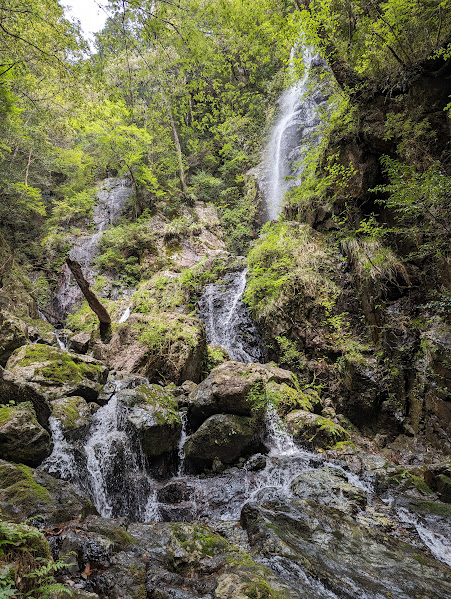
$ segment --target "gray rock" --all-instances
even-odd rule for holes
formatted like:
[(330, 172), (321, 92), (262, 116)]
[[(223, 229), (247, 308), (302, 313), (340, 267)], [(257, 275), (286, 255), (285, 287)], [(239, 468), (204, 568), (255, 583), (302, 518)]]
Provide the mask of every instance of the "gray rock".
[(139, 437), (144, 454), (150, 457), (160, 456), (177, 448), (182, 426), (178, 410), (178, 401), (169, 390), (158, 385), (143, 384), (132, 389), (120, 391), (117, 395), (119, 401), (128, 407), (127, 420), (137, 432)]
[(189, 437), (185, 445), (185, 457), (199, 471), (211, 467), (216, 458), (225, 464), (231, 464), (244, 454), (250, 451), (254, 439), (259, 431), (254, 420), (248, 417), (229, 414), (215, 414), (207, 419), (194, 434)]
[(33, 466), (37, 466), (50, 454), (51, 444), (49, 433), (38, 423), (33, 407), (27, 403), (23, 403), (18, 406), (4, 407), (0, 407), (0, 458), (26, 464)]
[(80, 438), (88, 429), (92, 421), (92, 412), (90, 407), (84, 398), (77, 396), (59, 398), (52, 403), (52, 415), (60, 421), (62, 429), (66, 438), (76, 440)]
[(28, 343), (28, 328), (26, 323), (19, 319), (2, 311), (0, 313), (0, 365), (5, 366), (8, 359), (14, 350)]
[(191, 425), (196, 428), (211, 415), (219, 413), (229, 413), (247, 416), (253, 415), (258, 407), (249, 395), (252, 389), (255, 389), (257, 385), (261, 385), (261, 390), (266, 383), (271, 382), (293, 384), (293, 376), (291, 372), (267, 365), (255, 364), (245, 364), (237, 362), (229, 361), (213, 369), (209, 376), (205, 379), (189, 397), (189, 411)]
[(72, 336), (69, 340), (69, 349), (77, 353), (84, 354), (88, 351), (90, 339), (91, 339), (91, 333), (82, 332)]

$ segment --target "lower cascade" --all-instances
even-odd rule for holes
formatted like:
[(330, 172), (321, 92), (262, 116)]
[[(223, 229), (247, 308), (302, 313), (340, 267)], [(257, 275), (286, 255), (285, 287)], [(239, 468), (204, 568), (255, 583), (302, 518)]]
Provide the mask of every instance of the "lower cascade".
[(243, 270), (227, 274), (222, 285), (212, 284), (208, 285), (198, 304), (199, 310), (199, 317), (205, 324), (208, 342), (220, 346), (226, 350), (232, 359), (242, 362), (261, 362), (263, 358), (262, 344), (257, 330), (242, 299), (246, 284), (247, 268)]

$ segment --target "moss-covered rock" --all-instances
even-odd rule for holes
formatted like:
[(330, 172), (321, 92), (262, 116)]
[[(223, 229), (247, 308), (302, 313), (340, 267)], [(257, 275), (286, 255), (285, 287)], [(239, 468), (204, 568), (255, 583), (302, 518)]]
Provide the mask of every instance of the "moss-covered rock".
[(346, 441), (349, 437), (349, 433), (339, 424), (325, 417), (302, 410), (296, 410), (286, 415), (285, 422), (289, 431), (298, 442), (308, 446), (323, 449), (328, 449), (336, 445), (336, 443)]
[(156, 314), (132, 314), (126, 323), (118, 326), (108, 344), (97, 342), (94, 347), (94, 355), (105, 362), (113, 369), (142, 374), (152, 382), (173, 382), (179, 385), (188, 380), (200, 382), (206, 351), (206, 340), (204, 326), (198, 319), (177, 313), (163, 312)]
[(118, 400), (128, 406), (128, 413), (127, 418), (138, 434), (144, 454), (150, 457), (155, 457), (176, 449), (181, 434), (181, 421), (178, 411), (178, 404), (177, 400), (170, 390), (155, 384), (151, 385), (143, 384), (129, 390), (124, 390), (118, 394)]
[(75, 354), (41, 344), (34, 344), (17, 349), (8, 360), (7, 369), (17, 378), (28, 383), (41, 392), (45, 388), (45, 395), (50, 399), (55, 399), (64, 396), (79, 395), (90, 401), (95, 401), (102, 386), (106, 381), (108, 370), (102, 363), (90, 357)]
[(45, 473), (20, 464), (15, 464), (0, 460), (0, 509), (8, 518), (16, 522), (20, 522), (29, 518), (40, 517), (48, 524), (55, 524), (81, 517), (96, 511), (89, 500), (78, 488), (71, 484), (57, 479)]
[(17, 406), (0, 406), (0, 459), (12, 460), (33, 466), (38, 466), (50, 453), (51, 445), (49, 433), (38, 423), (34, 410), (31, 404), (27, 403), (23, 403)]
[(61, 423), (61, 427), (64, 433), (67, 438), (76, 439), (89, 428), (92, 418), (92, 411), (84, 398), (77, 396), (59, 398), (52, 403), (52, 415)]
[(267, 401), (264, 391), (265, 384), (271, 382), (293, 385), (293, 376), (291, 372), (270, 365), (254, 364), (245, 364), (237, 362), (229, 361), (213, 369), (209, 376), (203, 381), (189, 397), (189, 416), (192, 426), (196, 428), (211, 415), (218, 413), (228, 413), (249, 416), (255, 415), (256, 411), (263, 409)]
[(5, 312), (0, 311), (0, 365), (4, 367), (8, 359), (14, 350), (28, 343), (28, 327), (25, 322)]
[(194, 434), (189, 437), (185, 445), (185, 457), (199, 471), (211, 467), (214, 461), (218, 460), (223, 463), (230, 464), (242, 456), (248, 454), (252, 447), (252, 443), (257, 433), (261, 432), (256, 427), (256, 420), (249, 417), (230, 414), (215, 414), (207, 419)]

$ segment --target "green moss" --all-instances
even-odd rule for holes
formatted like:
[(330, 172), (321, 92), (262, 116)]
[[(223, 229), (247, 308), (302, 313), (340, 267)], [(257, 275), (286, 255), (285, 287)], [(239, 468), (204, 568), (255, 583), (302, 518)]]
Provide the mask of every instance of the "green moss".
[(22, 464), (6, 464), (0, 466), (0, 477), (3, 499), (9, 503), (17, 505), (32, 505), (36, 503), (51, 504), (51, 496), (47, 489), (35, 481), (32, 475), (32, 469)]
[(213, 556), (218, 553), (222, 553), (230, 551), (230, 547), (227, 541), (222, 537), (212, 532), (205, 526), (193, 526), (187, 531), (176, 524), (172, 525), (172, 531), (180, 546), (188, 553), (192, 555), (194, 554), (201, 557)]
[(14, 414), (16, 408), (12, 407), (0, 406), (0, 426), (2, 426), (11, 419)]
[(412, 503), (410, 507), (411, 509), (420, 513), (429, 514), (440, 516), (448, 519), (451, 518), (451, 504), (447, 504), (436, 501), (422, 501), (418, 503)]
[(287, 593), (284, 591), (277, 591), (270, 586), (265, 580), (259, 580), (249, 584), (245, 586), (245, 592), (246, 596), (250, 599), (282, 599), (287, 597)]
[(42, 344), (34, 344), (21, 349), (22, 357), (18, 364), (21, 368), (36, 364), (45, 363), (45, 366), (37, 366), (35, 373), (57, 384), (63, 384), (67, 382), (80, 382), (84, 379), (94, 380), (98, 379), (102, 371), (101, 366), (96, 364), (90, 364), (77, 359), (77, 357), (66, 352), (52, 348)]
[(159, 425), (170, 424), (175, 422), (180, 423), (181, 422), (178, 410), (178, 404), (177, 400), (170, 391), (158, 385), (155, 384), (151, 385), (141, 385), (135, 388), (134, 391), (136, 399), (132, 404), (144, 403), (153, 407), (156, 408), (155, 417)]

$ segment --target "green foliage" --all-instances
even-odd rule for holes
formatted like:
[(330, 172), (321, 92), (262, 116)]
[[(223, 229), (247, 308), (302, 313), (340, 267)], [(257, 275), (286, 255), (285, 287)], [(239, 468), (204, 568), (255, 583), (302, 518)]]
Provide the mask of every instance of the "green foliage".
[(338, 286), (332, 281), (333, 265), (330, 251), (318, 235), (307, 225), (296, 226), (285, 223), (270, 223), (263, 228), (263, 234), (251, 250), (248, 259), (250, 269), (248, 283), (244, 299), (258, 319), (276, 318), (280, 317), (291, 319), (294, 306), (299, 310), (306, 310), (308, 305), (327, 306), (338, 294)]
[[(385, 155), (381, 160), (390, 183), (376, 187), (373, 191), (378, 194), (382, 193), (386, 197), (376, 200), (381, 204), (387, 207), (394, 213), (396, 220), (396, 227), (386, 227), (387, 232), (400, 234), (413, 245), (412, 256), (447, 256), (449, 248), (451, 213), (451, 178), (442, 169), (439, 163), (434, 163), (424, 171), (418, 171), (414, 166), (403, 164)], [(422, 214), (422, 218), (417, 217)]]
[(18, 525), (0, 519), (0, 565), (5, 565), (0, 576), (0, 597), (24, 597), (47, 599), (61, 592), (67, 592), (67, 588), (63, 585), (55, 582), (54, 574), (66, 566), (69, 554), (54, 562), (51, 557), (48, 543), (43, 534), (35, 528), (24, 523)]
[[(439, 45), (449, 38), (450, 32), (449, 12), (451, 7), (449, 0), (385, 0), (381, 2), (369, 2), (365, 0), (355, 0), (345, 3), (338, 0), (311, 0), (310, 11), (304, 10), (301, 15), (302, 25), (312, 41), (322, 46), (327, 53), (331, 53), (331, 49), (327, 44), (325, 36), (333, 40), (340, 55), (351, 64), (359, 74), (374, 76), (389, 72), (394, 73), (402, 69), (406, 69), (419, 62), (434, 52)], [(440, 51), (445, 54), (449, 50), (445, 49)]]

